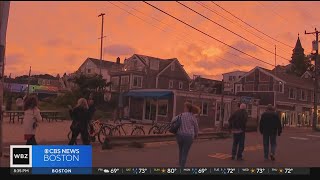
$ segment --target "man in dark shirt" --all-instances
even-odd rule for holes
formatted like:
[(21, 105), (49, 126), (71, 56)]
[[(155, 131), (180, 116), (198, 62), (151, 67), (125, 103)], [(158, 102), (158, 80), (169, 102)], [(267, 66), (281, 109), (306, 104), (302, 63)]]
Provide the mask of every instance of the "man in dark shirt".
[(241, 104), (240, 107), (240, 109), (233, 113), (231, 117), (229, 119), (229, 130), (233, 133), (233, 137), (232, 156), (232, 160), (234, 160), (236, 155), (238, 160), (243, 160), (242, 155), (242, 154), (244, 150), (245, 139), (245, 135), (246, 125), (248, 117), (248, 114), (246, 110), (246, 104)]
[(269, 104), (267, 108), (267, 111), (262, 114), (260, 122), (260, 132), (263, 136), (264, 156), (265, 160), (269, 159), (268, 158), (269, 152), (269, 140), (270, 142), (271, 148), (271, 152), (270, 157), (273, 162), (275, 160), (276, 140), (277, 135), (280, 136), (282, 132), (281, 122), (279, 117), (275, 111), (272, 105)]

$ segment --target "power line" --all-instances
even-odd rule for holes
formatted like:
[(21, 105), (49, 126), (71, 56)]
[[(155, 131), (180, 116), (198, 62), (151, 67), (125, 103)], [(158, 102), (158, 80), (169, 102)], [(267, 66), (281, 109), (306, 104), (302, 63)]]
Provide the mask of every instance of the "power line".
[(222, 41), (202, 31), (187, 23), (166, 12), (151, 4), (145, 1), (143, 1), (143, 2), (157, 10), (171, 17), (180, 22), (197, 31), (217, 41), (225, 45), (226, 46), (230, 47), (230, 48), (242, 53), (250, 57), (262, 62), (271, 66), (275, 66), (274, 65), (265, 61), (255, 57), (234, 47), (225, 43)]
[[(258, 47), (272, 54), (273, 54), (275, 53), (271, 51), (253, 42), (242, 36), (227, 28), (216, 22), (200, 13), (184, 4), (177, 1), (175, 1), (186, 8), (199, 15), (215, 24), (230, 32), (235, 35), (241, 38)], [(283, 59), (290, 61), (290, 60), (282, 56), (278, 55), (275, 55)]]
[[(214, 13), (230, 22), (237, 25), (247, 32), (257, 37), (267, 43), (271, 45), (274, 45), (274, 43), (269, 41), (268, 40), (263, 38), (256, 34), (250, 31), (246, 28), (244, 27), (240, 24), (236, 22), (225, 17), (212, 9), (205, 5), (199, 2), (195, 2), (200, 5), (204, 8)], [(289, 52), (281, 48), (279, 48), (281, 51), (286, 53)]]
[[(124, 9), (113, 3), (109, 2), (111, 4), (126, 12), (135, 17), (138, 18), (148, 24), (151, 25), (156, 28), (161, 30), (165, 32), (168, 32), (148, 22), (136, 15)], [(233, 62), (229, 60), (225, 59), (220, 56), (218, 56), (216, 57), (222, 60), (226, 60), (225, 61), (238, 66), (242, 66), (240, 64)], [(121, 4), (123, 4), (143, 14), (144, 14), (144, 13), (138, 10), (137, 9), (123, 3)], [(180, 36), (175, 36), (177, 37), (181, 40), (183, 40), (185, 43), (190, 44), (192, 43), (188, 42), (182, 38), (179, 37)], [(152, 18), (158, 21), (163, 23), (163, 22), (155, 18)], [(215, 62), (223, 63), (223, 61), (217, 61)], [(209, 44), (206, 42), (205, 42), (205, 43)], [(239, 57), (241, 58), (240, 55)], [(232, 54), (231, 52), (230, 54)]]
[(295, 48), (291, 46), (276, 39), (263, 32), (256, 28), (251, 25), (238, 17), (227, 10), (221, 6), (216, 3), (212, 1), (210, 1), (214, 4), (229, 14), (235, 18), (239, 20), (250, 27), (257, 31), (273, 40), (282, 44), (288, 47), (293, 48)]
[[(285, 22), (286, 24), (290, 24), (288, 22), (289, 20), (285, 18), (278, 13), (273, 9), (271, 9), (274, 14), (281, 18), (281, 20)], [(255, 2), (258, 3), (261, 7), (265, 8), (264, 4), (262, 4), (262, 3), (258, 1), (259, 2)]]

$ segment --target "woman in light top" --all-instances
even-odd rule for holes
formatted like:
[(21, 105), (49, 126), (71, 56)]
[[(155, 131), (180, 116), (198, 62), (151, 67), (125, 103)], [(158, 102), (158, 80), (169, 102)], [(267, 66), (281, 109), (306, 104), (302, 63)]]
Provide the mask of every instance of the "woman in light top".
[(179, 148), (179, 166), (183, 168), (185, 166), (188, 154), (189, 151), (193, 142), (193, 139), (197, 137), (198, 135), (199, 128), (197, 118), (196, 120), (195, 114), (198, 114), (200, 110), (199, 108), (195, 106), (190, 103), (186, 102), (184, 105), (184, 112), (175, 118), (174, 117), (173, 121), (178, 120), (179, 116), (181, 120), (181, 123), (176, 135), (177, 141)]
[(37, 97), (33, 96), (30, 96), (26, 98), (24, 105), (24, 117), (23, 121), (24, 125), (25, 133), (24, 137), (27, 142), (25, 143), (28, 145), (37, 145), (36, 139), (35, 134), (36, 136), (36, 129), (38, 125), (38, 123), (42, 118), (40, 114), (40, 111), (38, 107), (38, 101)]

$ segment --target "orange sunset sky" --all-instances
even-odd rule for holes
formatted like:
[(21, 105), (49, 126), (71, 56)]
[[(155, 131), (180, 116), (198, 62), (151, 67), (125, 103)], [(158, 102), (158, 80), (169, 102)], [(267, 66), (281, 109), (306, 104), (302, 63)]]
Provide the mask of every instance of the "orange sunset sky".
[[(108, 37), (104, 38), (104, 60), (115, 61), (119, 55), (122, 63), (125, 57), (129, 57), (134, 53), (163, 58), (170, 58), (177, 57), (191, 77), (195, 74), (210, 78), (221, 79), (223, 73), (235, 70), (249, 70), (256, 66), (260, 66), (271, 69), (271, 66), (260, 62), (238, 52), (188, 27), (142, 2), (106, 2), (15, 2), (11, 2), (7, 34), (6, 61), (5, 74), (15, 76), (28, 73), (29, 66), (32, 66), (32, 74), (47, 73), (54, 75), (74, 72), (87, 57), (99, 58), (100, 46), (99, 38), (101, 29), (101, 18), (96, 17), (102, 12), (106, 14), (104, 24), (104, 34)], [(268, 2), (264, 1), (240, 2), (217, 2), (219, 5), (266, 34), (284, 43), (294, 47), (299, 32), (302, 45), (306, 54), (311, 52), (311, 42), (316, 37), (312, 35), (305, 35), (303, 31), (314, 31), (315, 26), (319, 28), (320, 12), (320, 2)], [(231, 33), (175, 2), (159, 2), (147, 1), (152, 4), (222, 41), (262, 60), (274, 64), (274, 55), (250, 43)], [(270, 51), (274, 52), (274, 45), (277, 44), (277, 54), (291, 60), (292, 48), (281, 44), (261, 34), (230, 15), (211, 2), (191, 2), (181, 2), (216, 22)], [(288, 60), (277, 57), (277, 64), (287, 64)], [(220, 15), (232, 21), (231, 22), (219, 16)]]

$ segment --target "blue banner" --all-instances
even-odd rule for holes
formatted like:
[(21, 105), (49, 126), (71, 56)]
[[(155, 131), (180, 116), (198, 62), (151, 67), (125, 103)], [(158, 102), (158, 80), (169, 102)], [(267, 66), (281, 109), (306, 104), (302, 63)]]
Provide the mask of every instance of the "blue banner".
[(92, 146), (86, 145), (71, 145), (73, 146), (67, 145), (35, 145), (37, 146), (32, 146), (32, 167), (47, 167), (54, 168), (52, 167), (61, 168), (65, 168), (63, 167), (72, 168), (77, 168), (81, 167), (90, 168), (92, 167)]
[(92, 174), (92, 168), (32, 168), (32, 174), (64, 174)]

